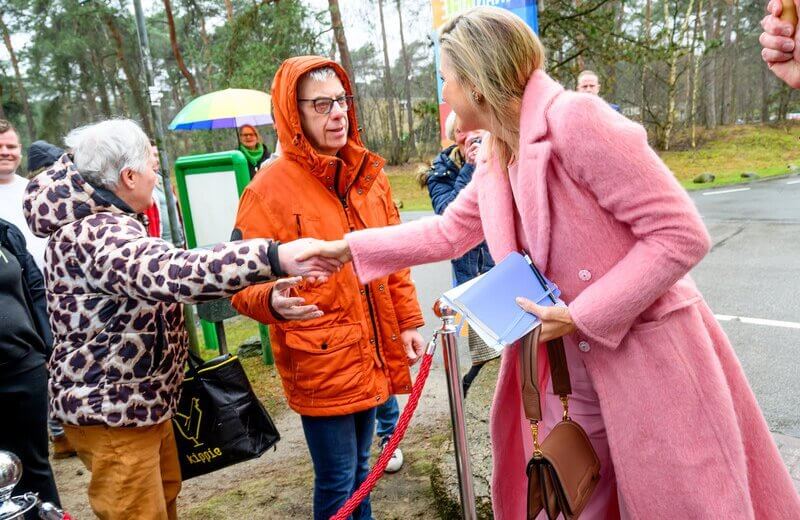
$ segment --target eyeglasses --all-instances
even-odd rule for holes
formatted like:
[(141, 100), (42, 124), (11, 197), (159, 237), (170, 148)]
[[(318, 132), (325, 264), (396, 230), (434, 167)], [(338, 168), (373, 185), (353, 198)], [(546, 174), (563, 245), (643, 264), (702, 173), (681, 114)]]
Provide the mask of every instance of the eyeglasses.
[(331, 98), (301, 99), (298, 99), (298, 101), (312, 102), (316, 112), (320, 114), (328, 114), (332, 111), (335, 101), (341, 109), (346, 111), (353, 102), (354, 95), (344, 95), (335, 99)]
[(252, 137), (256, 137), (256, 134), (250, 133), (244, 133), (240, 134), (240, 137), (245, 138)]

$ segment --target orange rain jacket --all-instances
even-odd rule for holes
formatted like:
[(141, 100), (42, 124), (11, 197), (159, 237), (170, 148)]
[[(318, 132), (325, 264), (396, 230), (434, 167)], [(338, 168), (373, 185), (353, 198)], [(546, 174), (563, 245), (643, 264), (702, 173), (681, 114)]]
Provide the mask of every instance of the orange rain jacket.
[[(297, 292), (310, 304), (316, 304), (325, 314), (320, 318), (304, 321), (283, 321), (272, 313), (270, 303), (272, 283), (250, 287), (233, 297), (233, 305), (241, 313), (269, 325), (274, 356), (289, 404), (297, 413), (310, 416), (342, 415), (362, 411), (383, 403), (391, 394), (410, 393), (411, 382), (407, 359), (400, 338), (401, 331), (418, 327), (424, 324), (409, 270), (404, 270), (361, 286), (350, 263), (326, 283), (315, 287), (302, 283)], [(245, 238), (270, 237), (285, 242), (305, 237), (333, 240), (340, 239), (349, 231), (400, 223), (399, 214), (393, 202), (389, 182), (383, 170), (384, 159), (364, 148), (358, 133), (354, 107), (348, 109), (349, 131), (348, 141), (336, 157), (321, 155), (314, 150), (302, 131), (296, 93), (299, 80), (306, 72), (323, 67), (333, 67), (349, 95), (352, 91), (349, 80), (340, 65), (320, 57), (307, 56), (287, 59), (277, 71), (272, 88), (273, 114), (282, 151), (280, 157), (262, 167), (242, 196), (235, 226)]]

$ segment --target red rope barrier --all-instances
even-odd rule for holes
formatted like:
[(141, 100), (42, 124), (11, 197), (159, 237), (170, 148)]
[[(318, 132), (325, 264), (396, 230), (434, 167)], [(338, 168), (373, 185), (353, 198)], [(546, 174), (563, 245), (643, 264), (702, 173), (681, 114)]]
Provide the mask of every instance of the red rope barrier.
[(370, 493), (378, 481), (383, 476), (384, 471), (394, 452), (405, 434), (411, 419), (415, 411), (430, 370), (433, 357), (433, 353), (426, 353), (422, 360), (419, 372), (414, 382), (411, 395), (399, 419), (394, 432), (369, 474), (354, 493), (345, 503), (336, 514), (332, 516), (330, 520), (347, 520), (355, 509)]

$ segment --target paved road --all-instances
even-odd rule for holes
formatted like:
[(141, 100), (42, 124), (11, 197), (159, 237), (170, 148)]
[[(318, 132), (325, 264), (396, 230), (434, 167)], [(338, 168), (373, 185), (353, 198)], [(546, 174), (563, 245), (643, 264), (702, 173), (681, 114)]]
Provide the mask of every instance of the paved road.
[[(791, 323), (755, 324), (734, 320), (721, 322), (730, 337), (772, 430), (793, 437), (800, 437), (800, 176), (752, 184), (744, 191), (730, 191), (738, 188), (693, 193), (692, 198), (696, 201), (714, 241), (713, 250), (694, 271), (693, 275), (714, 312), (720, 315), (750, 318)], [(437, 322), (429, 310), (431, 303), (450, 286), (449, 261), (413, 268), (420, 299), (426, 308), (426, 338)], [(412, 220), (431, 213), (419, 212), (405, 212), (403, 220)], [(462, 348), (462, 369), (468, 362), (468, 353)]]

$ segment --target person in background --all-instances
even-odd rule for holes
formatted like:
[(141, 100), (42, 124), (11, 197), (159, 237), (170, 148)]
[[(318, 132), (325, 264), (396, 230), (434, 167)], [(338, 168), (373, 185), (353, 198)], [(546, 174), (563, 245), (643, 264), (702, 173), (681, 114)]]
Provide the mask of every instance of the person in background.
[[(472, 180), (477, 154), (486, 135), (485, 130), (462, 131), (456, 112), (450, 112), (445, 123), (445, 130), (447, 138), (455, 143), (443, 149), (434, 160), (431, 167), (423, 176), (436, 214), (441, 215), (460, 192)], [(485, 241), (462, 256), (451, 261), (453, 271), (454, 285), (460, 285), (488, 271), (495, 265)], [(464, 376), (462, 382), (464, 396), (482, 368), (487, 362), (500, 356), (500, 352), (488, 346), (470, 326), (466, 325), (469, 329), (468, 342), (472, 364), (470, 369)]]
[(31, 254), (38, 268), (42, 270), (44, 263), (44, 253), (46, 241), (34, 235), (29, 228), (23, 214), (22, 205), (25, 189), (30, 181), (17, 173), (22, 157), (22, 150), (19, 135), (9, 121), (0, 119), (0, 217), (15, 225), (20, 232), (24, 235), (28, 250)]
[[(577, 91), (594, 95), (599, 97), (601, 86), (600, 80), (598, 74), (590, 70), (584, 70), (578, 75), (577, 82)], [(619, 105), (612, 103), (608, 103), (616, 112), (621, 112)]]
[[(13, 224), (0, 217), (0, 415), (3, 419), (3, 425), (0, 429), (0, 450), (10, 451), (19, 457), (23, 467), (22, 477), (14, 490), (15, 496), (34, 491), (41, 499), (59, 505), (59, 497), (48, 457), (47, 432), (48, 401), (47, 390), (48, 373), (46, 361), (52, 348), (52, 337), (47, 317), (44, 285), (42, 275), (27, 249), (24, 234)], [(37, 519), (36, 513), (28, 513), (26, 520)], [(0, 151), (0, 165), (4, 161)]]
[(159, 151), (155, 144), (155, 140), (150, 140), (154, 163), (154, 167), (157, 177), (157, 182), (154, 191), (154, 198), (157, 203), (159, 212), (161, 232), (160, 233), (161, 238), (179, 247), (183, 245), (185, 240), (182, 228), (180, 224), (180, 209), (177, 203), (177, 199), (173, 193), (174, 208), (179, 221), (177, 229), (178, 241), (176, 244), (172, 236), (172, 229), (169, 217), (169, 211), (166, 194), (164, 190), (164, 182), (161, 170)]
[(270, 159), (270, 152), (264, 144), (261, 136), (255, 126), (249, 125), (243, 125), (238, 129), (239, 149), (246, 158), (250, 172), (251, 180), (256, 174), (264, 163)]
[[(571, 383), (569, 416), (584, 428), (600, 460), (600, 479), (580, 517), (584, 520), (615, 518), (723, 518), (733, 520), (800, 518), (800, 498), (732, 346), (689, 273), (711, 249), (711, 240), (694, 203), (647, 141), (644, 127), (621, 116), (596, 96), (567, 91), (545, 73), (545, 49), (524, 20), (501, 8), (476, 7), (455, 15), (439, 31), (442, 96), (458, 115), (464, 129), (486, 128), (491, 134), (479, 153), (475, 177), (443, 214), (385, 228), (360, 230), (301, 255), (300, 260), (320, 255), (354, 263), (362, 283), (400, 268), (460, 256), (485, 238), (497, 262), (516, 251), (529, 251), (534, 264), (560, 288), (564, 306), (543, 307), (520, 297), (517, 305), (541, 319), (539, 359), (546, 357), (544, 344), (562, 337)], [(526, 518), (528, 478), (525, 471), (534, 449), (534, 437), (523, 411), (518, 345), (504, 349), (490, 419), (493, 469), (491, 486), (494, 517), (503, 520)], [(539, 377), (544, 416), (539, 425), (540, 440), (545, 439), (564, 412), (546, 370)]]
[(171, 421), (179, 396), (187, 355), (187, 334), (181, 305), (227, 297), (250, 285), (288, 275), (309, 276), (308, 285), (324, 280), (339, 268), (339, 263), (296, 263), (294, 259), (312, 240), (281, 244), (265, 238), (219, 244), (209, 250), (187, 251), (157, 237), (149, 237), (140, 215), (152, 204), (156, 178), (149, 139), (134, 121), (119, 119), (104, 121), (74, 130), (64, 139), (74, 158), (65, 155), (29, 182), (23, 208), (30, 228), (40, 237), (50, 237), (47, 247), (46, 286), (50, 326), (55, 337), (49, 384), (53, 414), (64, 424), (66, 434), (91, 474), (88, 493), (93, 512), (102, 520), (153, 519), (176, 519), (176, 498), (182, 483)]
[(761, 56), (775, 76), (794, 89), (800, 89), (800, 31), (789, 22), (780, 19), (783, 9), (781, 0), (771, 0), (767, 5), (768, 14), (762, 19), (761, 24), (764, 30), (758, 39), (762, 47)]
[[(368, 284), (359, 284), (352, 267), (346, 266), (323, 286), (313, 287), (296, 278), (249, 288), (233, 297), (233, 306), (242, 314), (269, 325), (275, 361), (289, 406), (299, 414), (314, 468), (313, 514), (316, 520), (329, 519), (367, 476), (377, 407), (398, 393), (411, 392), (409, 365), (419, 360), (425, 343), (416, 329), (424, 324), (409, 269), (399, 270)], [(281, 154), (262, 168), (242, 194), (235, 226), (243, 238), (270, 237), (286, 242), (305, 237), (338, 239), (351, 230), (400, 223), (399, 213), (392, 200), (390, 185), (383, 169), (384, 159), (364, 148), (359, 135), (349, 78), (341, 66), (322, 57), (304, 56), (284, 60), (274, 77), (271, 92)], [(353, 519), (370, 519), (373, 511), (368, 497), (354, 510)]]

